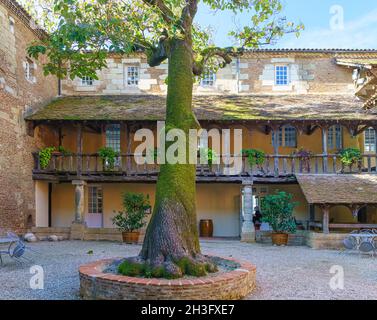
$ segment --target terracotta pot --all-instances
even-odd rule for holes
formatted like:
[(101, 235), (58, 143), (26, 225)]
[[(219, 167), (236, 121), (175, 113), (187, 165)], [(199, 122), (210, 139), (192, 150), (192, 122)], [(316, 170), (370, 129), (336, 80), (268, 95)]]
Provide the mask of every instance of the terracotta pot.
[(288, 234), (286, 233), (280, 233), (276, 232), (271, 234), (272, 242), (275, 245), (281, 246), (282, 245), (287, 245), (288, 243)]
[(122, 232), (122, 238), (124, 243), (126, 243), (133, 244), (138, 243), (140, 232), (138, 231), (134, 231), (132, 232)]
[(200, 220), (200, 236), (203, 237), (213, 237), (213, 221), (209, 219), (205, 219), (207, 220)]

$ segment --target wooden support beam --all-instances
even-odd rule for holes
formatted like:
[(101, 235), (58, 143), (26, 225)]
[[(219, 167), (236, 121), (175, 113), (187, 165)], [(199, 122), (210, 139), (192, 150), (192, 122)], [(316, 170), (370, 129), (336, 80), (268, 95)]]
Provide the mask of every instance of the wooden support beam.
[(273, 140), (274, 156), (275, 154), (274, 161), (274, 172), (275, 176), (278, 176), (279, 174), (279, 158), (277, 157), (279, 154), (279, 129), (278, 127), (274, 127), (272, 132), (273, 136)]
[(77, 147), (77, 172), (78, 176), (80, 176), (82, 172), (82, 162), (83, 144), (83, 134), (82, 125), (81, 123), (77, 125), (77, 135), (76, 139)]
[(323, 163), (323, 172), (326, 173), (327, 173), (328, 169), (328, 157), (327, 159), (328, 153), (328, 148), (327, 144), (328, 138), (328, 127), (326, 126), (324, 127), (322, 127), (322, 145)]

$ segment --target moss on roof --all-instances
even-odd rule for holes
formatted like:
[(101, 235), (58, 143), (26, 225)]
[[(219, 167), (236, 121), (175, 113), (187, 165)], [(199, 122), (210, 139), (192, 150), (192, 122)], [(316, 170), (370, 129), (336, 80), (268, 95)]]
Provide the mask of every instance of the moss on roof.
[(370, 174), (346, 174), (338, 175), (334, 174), (322, 175), (308, 175), (304, 174), (295, 176), (307, 200), (311, 204), (377, 204), (377, 195), (376, 191), (377, 187), (377, 176)]
[[(206, 95), (194, 97), (193, 104), (198, 120), (359, 120), (377, 120), (377, 111), (363, 111), (361, 102), (351, 95)], [(56, 99), (27, 118), (27, 120), (158, 120), (163, 120), (165, 116), (165, 97), (160, 95), (124, 95), (120, 96), (69, 96)]]
[(336, 59), (337, 64), (346, 65), (352, 66), (357, 65), (374, 66), (377, 65), (377, 58), (373, 57), (375, 58), (352, 58)]

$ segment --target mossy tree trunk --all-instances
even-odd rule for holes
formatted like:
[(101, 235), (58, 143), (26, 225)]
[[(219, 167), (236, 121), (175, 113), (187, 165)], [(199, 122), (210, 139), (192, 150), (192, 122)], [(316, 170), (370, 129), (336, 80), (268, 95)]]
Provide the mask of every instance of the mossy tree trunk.
[[(201, 274), (212, 268), (200, 253), (196, 215), (196, 171), (195, 164), (161, 164), (157, 183), (155, 205), (152, 217), (149, 223), (140, 257), (154, 268), (161, 267), (172, 277), (178, 277), (186, 273)], [(189, 40), (172, 40), (170, 44), (170, 51), (168, 63), (168, 84), (166, 118), (166, 131), (175, 128), (183, 130), (188, 135), (189, 129), (197, 129), (199, 125), (193, 112), (192, 107), (193, 74), (192, 69), (193, 63), (192, 59), (191, 44)]]

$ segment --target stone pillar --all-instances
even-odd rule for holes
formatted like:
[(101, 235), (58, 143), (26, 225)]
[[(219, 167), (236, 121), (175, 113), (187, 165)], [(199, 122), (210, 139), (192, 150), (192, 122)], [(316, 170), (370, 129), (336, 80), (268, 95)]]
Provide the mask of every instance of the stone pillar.
[(330, 206), (328, 205), (323, 205), (321, 206), (323, 213), (323, 226), (322, 224), (323, 229), (323, 233), (325, 234), (329, 234), (329, 216)]
[(243, 219), (241, 231), (241, 242), (255, 242), (255, 230), (254, 225), (252, 219), (254, 206), (253, 205), (252, 183), (244, 183), (242, 190), (243, 198), (241, 211), (243, 216)]
[(75, 240), (83, 240), (85, 232), (86, 226), (84, 219), (84, 188), (86, 184), (86, 182), (81, 180), (73, 180), (72, 183), (75, 187), (75, 218), (73, 222), (72, 222), (70, 239)]

